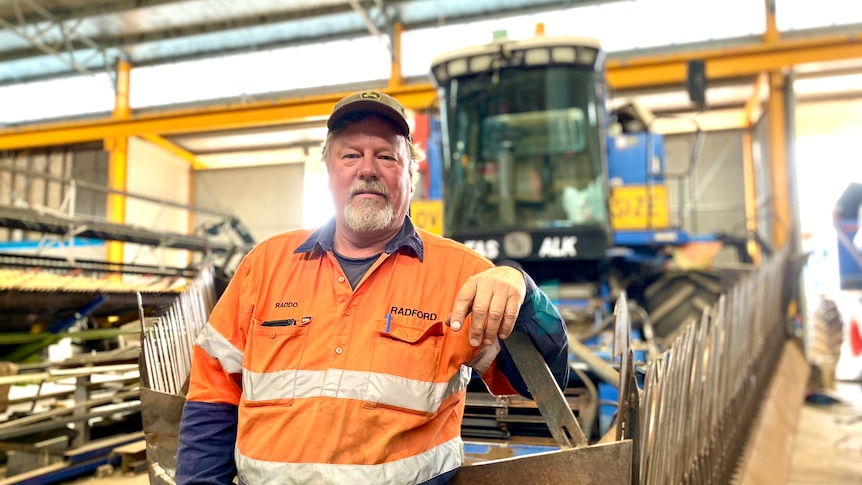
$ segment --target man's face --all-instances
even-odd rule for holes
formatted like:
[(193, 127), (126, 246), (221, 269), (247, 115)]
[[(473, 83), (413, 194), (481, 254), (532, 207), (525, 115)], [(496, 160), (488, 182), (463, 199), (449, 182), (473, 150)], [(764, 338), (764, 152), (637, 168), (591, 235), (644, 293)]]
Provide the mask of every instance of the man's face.
[(333, 195), (337, 221), (356, 233), (377, 232), (400, 226), (407, 212), (413, 189), (409, 169), (409, 150), (404, 139), (391, 124), (374, 116), (370, 116), (357, 123), (349, 126), (333, 140), (327, 163), (330, 189)]

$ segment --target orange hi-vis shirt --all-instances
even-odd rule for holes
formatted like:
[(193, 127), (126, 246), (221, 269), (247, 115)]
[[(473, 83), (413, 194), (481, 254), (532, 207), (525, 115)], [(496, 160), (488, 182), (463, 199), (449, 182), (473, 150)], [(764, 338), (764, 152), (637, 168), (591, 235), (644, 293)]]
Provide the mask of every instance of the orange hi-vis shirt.
[(408, 218), (405, 225), (411, 239), (390, 253), (381, 253), (354, 290), (332, 252), (317, 243), (320, 231), (297, 230), (267, 239), (246, 255), (212, 313), (195, 349), (187, 401), (238, 405), (235, 458), (239, 479), (246, 484), (269, 483), (420, 483), (459, 467), (464, 460), (460, 432), (472, 362), (481, 362), (484, 381), (493, 394), (516, 394), (493, 360), (500, 347), (477, 349), (469, 345), (469, 319), (458, 333), (443, 324), (459, 290), (469, 277), (492, 267), (493, 263), (460, 244), (413, 228)]

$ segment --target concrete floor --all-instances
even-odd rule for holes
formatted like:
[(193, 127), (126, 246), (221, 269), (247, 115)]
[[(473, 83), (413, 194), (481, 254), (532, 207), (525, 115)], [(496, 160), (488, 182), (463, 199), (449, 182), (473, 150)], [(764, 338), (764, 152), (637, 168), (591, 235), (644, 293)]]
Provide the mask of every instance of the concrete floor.
[[(862, 484), (862, 385), (858, 383), (838, 383), (833, 396), (841, 401), (837, 404), (825, 405), (805, 404), (801, 412), (792, 461), (791, 480), (788, 485), (858, 485)], [(100, 478), (90, 477), (78, 480), (75, 484), (106, 485), (128, 485), (149, 483), (148, 477), (144, 472), (134, 475), (120, 475), (116, 474)]]
[(839, 382), (833, 395), (843, 402), (826, 406), (822, 405), (806, 404), (802, 410), (793, 453), (790, 485), (815, 485), (822, 484), (837, 485), (862, 484), (862, 384)]

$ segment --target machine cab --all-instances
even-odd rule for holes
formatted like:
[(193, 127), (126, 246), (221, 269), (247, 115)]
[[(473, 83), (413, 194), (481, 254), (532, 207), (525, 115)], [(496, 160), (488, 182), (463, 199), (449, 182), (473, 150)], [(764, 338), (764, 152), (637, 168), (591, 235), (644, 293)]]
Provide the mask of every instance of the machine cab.
[(443, 140), (445, 235), (466, 243), (497, 243), (491, 259), (602, 258), (611, 240), (608, 206), (607, 170), (605, 160), (604, 55), (597, 41), (578, 37), (538, 37), (517, 41), (501, 41), (442, 54), (433, 60), (431, 72), (439, 90)]

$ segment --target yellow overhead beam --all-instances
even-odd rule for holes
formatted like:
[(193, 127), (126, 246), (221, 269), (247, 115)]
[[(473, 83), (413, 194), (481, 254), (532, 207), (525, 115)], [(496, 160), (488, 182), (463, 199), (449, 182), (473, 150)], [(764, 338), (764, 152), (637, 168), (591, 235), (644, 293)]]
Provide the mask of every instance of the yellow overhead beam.
[(196, 155), (170, 141), (159, 135), (153, 134), (146, 134), (141, 136), (141, 138), (175, 155), (189, 163), (193, 170), (206, 169), (207, 165), (200, 161)]
[[(187, 110), (179, 110), (133, 116), (127, 119), (103, 119), (47, 124), (0, 130), (0, 150), (19, 149), (86, 142), (111, 137), (154, 134), (167, 135), (286, 124), (312, 118), (322, 118), (328, 115), (335, 102), (348, 93), (338, 93), (265, 102), (217, 106)], [(608, 83), (616, 90), (620, 90), (667, 85), (683, 85), (687, 75), (687, 62), (691, 60), (705, 60), (707, 79), (714, 80), (753, 76), (765, 71), (779, 71), (792, 65), (862, 57), (862, 33), (798, 41), (786, 40), (728, 49), (717, 49), (660, 56), (651, 56), (625, 60), (609, 60), (607, 72)], [(429, 108), (438, 96), (431, 84), (424, 84), (381, 87), (381, 89), (397, 98), (407, 108), (421, 111)]]
[(763, 114), (763, 106), (769, 95), (769, 79), (766, 72), (762, 72), (757, 77), (752, 95), (746, 103), (743, 112), (742, 126), (748, 128), (755, 125), (759, 120)]
[(858, 34), (833, 36), (816, 39), (794, 40), (781, 40), (733, 48), (697, 51), (659, 56), (651, 56), (625, 60), (608, 60), (607, 81), (615, 89), (620, 90), (682, 84), (687, 80), (687, 63), (692, 60), (705, 60), (706, 75), (708, 80), (730, 79), (757, 75), (765, 71), (777, 71), (799, 64), (849, 59), (862, 57), (862, 34)]
[[(301, 121), (307, 119), (327, 116), (336, 102), (349, 93), (339, 93), (267, 102), (227, 105), (197, 109), (170, 111), (135, 116), (128, 119), (105, 119), (37, 125), (13, 129), (0, 130), (0, 150), (79, 143), (108, 137), (139, 136), (150, 134), (165, 135), (275, 125)], [(426, 84), (415, 86), (400, 86), (381, 89), (397, 98), (407, 109), (426, 110), (436, 98), (436, 91)]]

